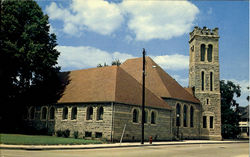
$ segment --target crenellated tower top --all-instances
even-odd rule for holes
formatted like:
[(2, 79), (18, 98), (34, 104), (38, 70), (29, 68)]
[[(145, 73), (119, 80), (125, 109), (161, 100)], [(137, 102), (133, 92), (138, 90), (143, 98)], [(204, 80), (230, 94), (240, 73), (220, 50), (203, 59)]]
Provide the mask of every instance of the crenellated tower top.
[(201, 28), (197, 26), (195, 26), (193, 31), (188, 34), (190, 34), (190, 38), (189, 42), (191, 42), (195, 36), (205, 36), (219, 38), (218, 28), (217, 27), (211, 30), (204, 26), (205, 27)]

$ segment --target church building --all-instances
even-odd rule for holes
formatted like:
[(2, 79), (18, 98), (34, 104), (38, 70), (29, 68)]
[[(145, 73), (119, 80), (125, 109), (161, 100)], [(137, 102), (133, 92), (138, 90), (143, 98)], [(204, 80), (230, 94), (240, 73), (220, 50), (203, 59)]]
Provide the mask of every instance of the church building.
[[(123, 135), (123, 141), (139, 141), (141, 138), (141, 120), (142, 113), (141, 109), (142, 101), (142, 58), (134, 58), (127, 60), (119, 66), (111, 66), (94, 68), (64, 72), (60, 74), (63, 79), (67, 79), (68, 83), (60, 99), (54, 104), (48, 104), (33, 106), (29, 106), (26, 122), (37, 129), (42, 129), (46, 128), (51, 133), (56, 135), (58, 131), (69, 130), (72, 137), (77, 132), (79, 138), (100, 138), (112, 141), (119, 141)], [(190, 33), (189, 46), (189, 87), (184, 88), (165, 71), (149, 57), (146, 57), (145, 100), (145, 113), (144, 138), (147, 139), (150, 135), (155, 140), (196, 139), (204, 139), (221, 140), (221, 110), (220, 99), (219, 42), (218, 28), (213, 29), (194, 27), (194, 30)]]

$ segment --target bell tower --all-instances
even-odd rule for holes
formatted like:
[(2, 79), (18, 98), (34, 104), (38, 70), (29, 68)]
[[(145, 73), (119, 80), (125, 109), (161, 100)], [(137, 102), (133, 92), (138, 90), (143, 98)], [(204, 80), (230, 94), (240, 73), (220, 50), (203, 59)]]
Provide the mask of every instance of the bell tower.
[(201, 138), (206, 139), (214, 139), (221, 140), (221, 113), (220, 90), (220, 82), (219, 59), (219, 40), (218, 27), (211, 30), (205, 27), (201, 28), (195, 26), (194, 29), (190, 34), (189, 47), (189, 53), (190, 57), (189, 64), (189, 87), (193, 87), (195, 96), (200, 100), (201, 104), (201, 109), (202, 109), (200, 117), (200, 132)]

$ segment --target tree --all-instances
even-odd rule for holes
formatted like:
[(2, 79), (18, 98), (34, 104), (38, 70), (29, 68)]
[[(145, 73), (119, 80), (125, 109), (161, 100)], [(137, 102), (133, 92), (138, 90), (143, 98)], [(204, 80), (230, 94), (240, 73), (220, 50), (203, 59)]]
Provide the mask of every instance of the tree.
[[(8, 1), (1, 1), (1, 18), (0, 23), (1, 27), (0, 38), (0, 96), (0, 103), (2, 106), (0, 119), (1, 123), (12, 119), (14, 122), (21, 113), (25, 105), (35, 103), (41, 103), (45, 101), (38, 101), (39, 94), (46, 95), (48, 96), (48, 93), (44, 93), (46, 88), (55, 83), (57, 78), (57, 74), (60, 69), (57, 65), (57, 59), (60, 53), (55, 48), (57, 44), (55, 34), (50, 34), (49, 29), (48, 16), (43, 14), (42, 10), (34, 0), (22, 0)], [(47, 100), (45, 97), (39, 100)], [(52, 91), (56, 89), (53, 86)]]
[[(117, 59), (111, 62), (112, 67), (113, 65), (117, 65), (117, 66), (121, 65), (121, 61), (118, 59)], [(103, 64), (98, 64), (97, 67), (99, 68), (100, 67), (104, 67), (109, 66), (106, 62), (102, 65)]]
[[(247, 99), (248, 103), (249, 102), (250, 96), (248, 95), (246, 99)], [(248, 92), (250, 88), (248, 85), (247, 88)]]
[(226, 82), (223, 80), (220, 81), (221, 99), (221, 113), (222, 133), (222, 137), (225, 138), (236, 138), (239, 133), (239, 127), (238, 129), (239, 119), (238, 108), (239, 104), (234, 100), (234, 96), (239, 97), (240, 97), (241, 93), (240, 87), (239, 85), (235, 85), (232, 81), (228, 81)]
[(109, 66), (106, 62), (102, 65), (103, 64), (98, 64), (97, 67), (105, 67)]
[(112, 61), (111, 65), (117, 65), (117, 66), (121, 65), (121, 63), (119, 59), (115, 59), (117, 60)]

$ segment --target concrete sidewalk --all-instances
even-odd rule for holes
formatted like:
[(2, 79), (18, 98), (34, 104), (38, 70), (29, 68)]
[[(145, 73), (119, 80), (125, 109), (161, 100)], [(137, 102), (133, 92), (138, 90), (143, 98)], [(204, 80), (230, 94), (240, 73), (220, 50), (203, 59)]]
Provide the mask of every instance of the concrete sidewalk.
[(221, 141), (201, 140), (187, 140), (185, 141), (179, 141), (159, 142), (153, 142), (153, 144), (150, 144), (147, 142), (143, 145), (139, 143), (122, 143), (104, 144), (100, 144), (80, 145), (12, 145), (0, 144), (0, 149), (15, 149), (34, 150), (51, 150), (70, 149), (92, 149), (111, 148), (131, 147), (151, 146), (170, 145), (178, 145), (197, 144), (221, 144), (240, 143), (249, 143), (249, 141), (248, 140), (228, 141)]

